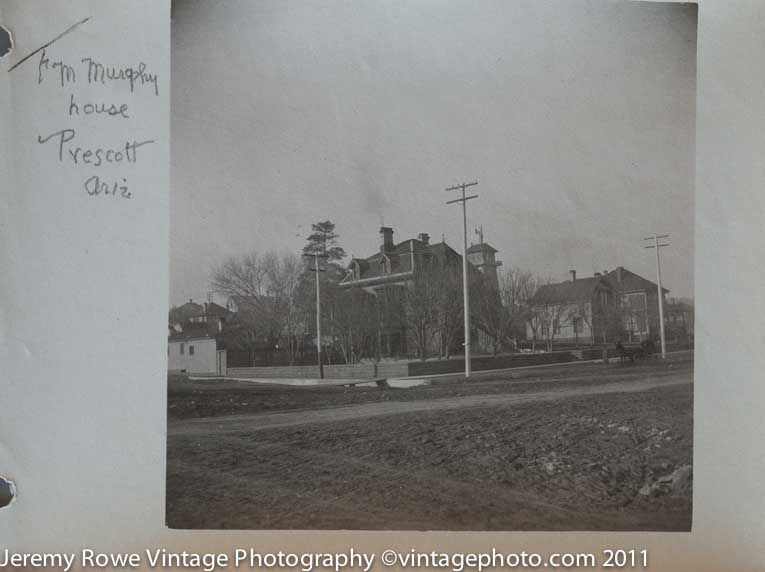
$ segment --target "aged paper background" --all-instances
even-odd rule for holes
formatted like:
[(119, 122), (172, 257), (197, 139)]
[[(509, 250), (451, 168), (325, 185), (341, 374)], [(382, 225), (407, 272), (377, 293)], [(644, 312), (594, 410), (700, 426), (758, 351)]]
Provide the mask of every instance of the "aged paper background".
[[(762, 566), (765, 552), (763, 421), (763, 333), (757, 322), (763, 311), (761, 254), (765, 171), (765, 68), (759, 64), (765, 49), (765, 7), (756, 0), (705, 0), (699, 8), (695, 270), (696, 323), (694, 521), (693, 533), (426, 533), (169, 531), (164, 525), (165, 371), (165, 320), (168, 286), (170, 20), (169, 2), (127, 1), (105, 3), (84, 0), (45, 3), (2, 0), (0, 20), (15, 32), (16, 48), (10, 60), (0, 63), (0, 217), (0, 474), (17, 482), (18, 500), (0, 511), (0, 546), (19, 551), (77, 550), (85, 545), (103, 551), (140, 551), (148, 547), (221, 551), (252, 546), (262, 550), (382, 550), (387, 548), (464, 551), (599, 551), (602, 547), (649, 549), (652, 570), (754, 570)], [(35, 57), (8, 73), (8, 66), (86, 16), (91, 20), (54, 44), (48, 52), (66, 60), (91, 57), (126, 65), (144, 61), (159, 75), (159, 96), (128, 98), (134, 117), (120, 125), (103, 120), (88, 124), (90, 146), (128, 138), (156, 140), (128, 172), (135, 197), (124, 202), (79, 194), (86, 171), (56, 162), (53, 149), (37, 143), (36, 136), (62, 129), (68, 92), (37, 84)], [(118, 88), (111, 98), (128, 100)]]

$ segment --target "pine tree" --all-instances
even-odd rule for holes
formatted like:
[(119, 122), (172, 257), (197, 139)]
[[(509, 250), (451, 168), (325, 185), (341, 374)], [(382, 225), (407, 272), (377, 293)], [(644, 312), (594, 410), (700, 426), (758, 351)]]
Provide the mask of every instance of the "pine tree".
[(327, 255), (328, 262), (333, 263), (339, 263), (346, 255), (345, 250), (336, 243), (339, 236), (335, 231), (335, 224), (328, 220), (312, 224), (312, 232), (307, 238), (308, 243), (303, 249), (303, 254), (314, 254), (318, 253)]

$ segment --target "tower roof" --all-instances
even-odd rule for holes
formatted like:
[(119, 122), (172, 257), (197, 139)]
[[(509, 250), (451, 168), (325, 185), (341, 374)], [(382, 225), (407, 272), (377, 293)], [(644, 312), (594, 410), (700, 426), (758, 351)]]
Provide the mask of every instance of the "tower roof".
[(486, 251), (495, 253), (499, 251), (494, 248), (487, 243), (481, 243), (477, 244), (473, 244), (467, 249), (467, 253), (469, 254), (477, 252), (484, 252)]

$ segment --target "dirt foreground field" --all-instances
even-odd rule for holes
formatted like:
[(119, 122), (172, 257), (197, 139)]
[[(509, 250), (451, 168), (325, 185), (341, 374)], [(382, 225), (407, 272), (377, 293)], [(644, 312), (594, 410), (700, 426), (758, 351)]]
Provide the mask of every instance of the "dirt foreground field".
[(693, 358), (682, 361), (552, 371), (521, 379), (502, 378), (480, 382), (466, 381), (406, 389), (277, 387), (235, 382), (171, 382), (169, 391), (167, 521), (170, 528), (305, 529), (528, 530), (687, 530), (691, 529)]

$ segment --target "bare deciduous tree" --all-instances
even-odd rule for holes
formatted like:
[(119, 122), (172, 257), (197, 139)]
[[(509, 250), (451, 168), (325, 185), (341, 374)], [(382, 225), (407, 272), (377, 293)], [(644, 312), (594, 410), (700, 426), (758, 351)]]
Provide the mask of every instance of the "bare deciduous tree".
[(527, 321), (533, 336), (532, 349), (534, 350), (538, 339), (545, 340), (547, 351), (552, 351), (555, 337), (566, 323), (569, 318), (571, 308), (569, 304), (544, 295), (539, 288), (550, 283), (549, 279), (544, 280), (538, 279), (533, 280), (534, 294), (530, 302), (530, 306), (527, 316)]
[(439, 346), (440, 354), (449, 359), (452, 348), (464, 326), (463, 315), (463, 300), (461, 271), (453, 267), (441, 267), (434, 270), (429, 277), (434, 294), (433, 298), (435, 325)]
[(371, 356), (375, 350), (375, 341), (377, 330), (376, 318), (377, 314), (375, 297), (361, 289), (352, 289), (338, 292), (330, 313), (330, 324), (335, 345), (346, 364), (358, 363), (361, 359)]
[(510, 339), (514, 328), (518, 325), (523, 323), (528, 309), (527, 304), (534, 291), (534, 279), (532, 274), (513, 267), (498, 272), (498, 281), (496, 290), (487, 282), (481, 283), (478, 288), (479, 297), (477, 301), (476, 321), (478, 326), (487, 336), (491, 340), (492, 352), (495, 356)]
[(279, 255), (271, 251), (262, 255), (253, 252), (239, 257), (231, 257), (213, 270), (211, 278), (211, 286), (214, 291), (234, 298), (239, 308), (234, 322), (239, 332), (242, 341), (252, 352), (258, 342), (274, 348), (284, 336), (287, 341), (288, 360), (293, 364), (304, 325), (298, 301), (298, 291), (303, 267), (299, 257), (291, 254)]
[(437, 318), (437, 306), (441, 295), (431, 272), (423, 272), (417, 274), (406, 292), (404, 307), (404, 318), (407, 326), (408, 338), (420, 359), (425, 360), (430, 350), (436, 332)]

